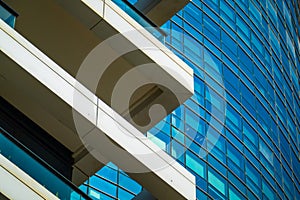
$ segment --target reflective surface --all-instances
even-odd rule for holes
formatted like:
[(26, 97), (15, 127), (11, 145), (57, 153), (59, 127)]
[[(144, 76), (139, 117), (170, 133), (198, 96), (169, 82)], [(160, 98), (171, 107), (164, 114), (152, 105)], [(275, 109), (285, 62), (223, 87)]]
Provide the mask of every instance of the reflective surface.
[(162, 30), (158, 27), (140, 12), (132, 5), (132, 2), (128, 2), (125, 0), (111, 0), (117, 5), (131, 17), (136, 21), (142, 26), (146, 29), (154, 36), (163, 43), (164, 43), (165, 37), (166, 35), (163, 30)]
[(79, 200), (88, 199), (83, 196), (74, 190), (71, 186), (67, 184), (50, 171), (43, 165), (31, 156), (28, 149), (22, 150), (26, 148), (24, 147), (21, 148), (14, 143), (6, 137), (9, 134), (0, 127), (0, 154), (4, 156), (27, 174), (32, 178), (42, 185), (48, 190), (55, 195), (60, 199), (65, 200)]
[(91, 198), (95, 200), (99, 199), (104, 200), (115, 200), (113, 199), (126, 200), (131, 199), (139, 193), (141, 192), (142, 188), (141, 186), (129, 177), (120, 169), (112, 163), (109, 163), (100, 170), (93, 176), (88, 179), (85, 183), (80, 186), (80, 189), (88, 194)]
[(8, 6), (1, 1), (0, 2), (0, 19), (1, 19), (6, 22), (9, 26), (14, 27), (15, 25), (16, 15), (11, 9), (10, 10)]

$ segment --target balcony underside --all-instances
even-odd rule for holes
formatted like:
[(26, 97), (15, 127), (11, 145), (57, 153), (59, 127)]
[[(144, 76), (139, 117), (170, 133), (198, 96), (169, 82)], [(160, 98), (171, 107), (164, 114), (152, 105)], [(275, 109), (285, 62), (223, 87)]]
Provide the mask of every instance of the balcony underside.
[(138, 0), (136, 4), (134, 6), (138, 9), (156, 24), (159, 26), (163, 25), (166, 22), (178, 12), (187, 4), (192, 0)]
[[(176, 56), (165, 48), (161, 43), (111, 1), (91, 0), (84, 0), (84, 2), (77, 0), (47, 0), (43, 1), (31, 0), (22, 1), (12, 0), (8, 3), (19, 13), (15, 29), (57, 63), (73, 77), (77, 77), (79, 81), (130, 122), (143, 133), (147, 131), (193, 94), (193, 72), (187, 65)], [(115, 34), (121, 34), (119, 38), (105, 43), (103, 47), (104, 51), (99, 51), (99, 60), (94, 62), (93, 69), (83, 75), (80, 71), (83, 62), (89, 53), (99, 44)], [(156, 104), (161, 105), (165, 108), (165, 112), (158, 112), (149, 118), (148, 113), (151, 106)], [(112, 55), (116, 56), (107, 68), (103, 63), (105, 59), (111, 59)], [(132, 78), (125, 80), (122, 84), (118, 82), (130, 72)], [(131, 86), (141, 84), (139, 88), (133, 92)], [(135, 67), (151, 63), (151, 67)], [(127, 53), (125, 49), (134, 50)], [(123, 55), (117, 56), (124, 50)], [(149, 84), (142, 85), (142, 81)], [(129, 95), (131, 99), (124, 98)]]

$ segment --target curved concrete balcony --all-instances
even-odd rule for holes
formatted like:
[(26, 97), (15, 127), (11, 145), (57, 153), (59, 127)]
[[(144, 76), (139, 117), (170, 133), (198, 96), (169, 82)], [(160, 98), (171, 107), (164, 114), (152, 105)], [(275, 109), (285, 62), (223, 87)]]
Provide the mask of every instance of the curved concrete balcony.
[(135, 7), (148, 17), (152, 21), (159, 26), (161, 26), (162, 25), (172, 17), (186, 5), (192, 0), (137, 0), (137, 1), (134, 5)]

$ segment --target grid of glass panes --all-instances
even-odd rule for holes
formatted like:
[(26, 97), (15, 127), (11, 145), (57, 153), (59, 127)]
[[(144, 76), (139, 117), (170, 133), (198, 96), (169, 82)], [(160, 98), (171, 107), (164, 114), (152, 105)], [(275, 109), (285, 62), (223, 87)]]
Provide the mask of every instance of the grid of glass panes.
[(140, 185), (133, 180), (126, 174), (120, 169), (112, 163), (109, 163), (91, 177), (83, 184), (79, 188), (89, 195), (92, 199), (97, 200), (127, 200), (131, 199), (141, 192), (142, 188)]

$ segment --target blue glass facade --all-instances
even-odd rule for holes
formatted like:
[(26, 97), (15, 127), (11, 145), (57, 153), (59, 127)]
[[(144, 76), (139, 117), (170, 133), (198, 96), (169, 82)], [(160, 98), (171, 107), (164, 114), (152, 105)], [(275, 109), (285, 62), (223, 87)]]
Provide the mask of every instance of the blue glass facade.
[[(196, 176), (197, 188), (197, 199), (300, 199), (300, 169), (299, 158), (300, 138), (299, 134), (300, 122), (300, 97), (299, 80), (300, 65), (299, 12), (299, 5), (296, 0), (285, 0), (281, 1), (269, 0), (212, 0), (206, 1), (194, 0), (162, 26), (169, 29), (166, 45), (194, 69), (195, 93), (191, 98), (167, 117), (159, 125), (148, 132), (148, 137), (176, 159), (192, 173)], [(92, 177), (81, 188), (86, 191), (88, 185), (108, 196), (101, 195), (101, 199), (130, 199), (142, 189), (113, 165), (109, 165)], [(89, 190), (90, 197), (97, 199), (97, 195)], [(127, 177), (125, 183), (120, 180), (123, 175)]]

